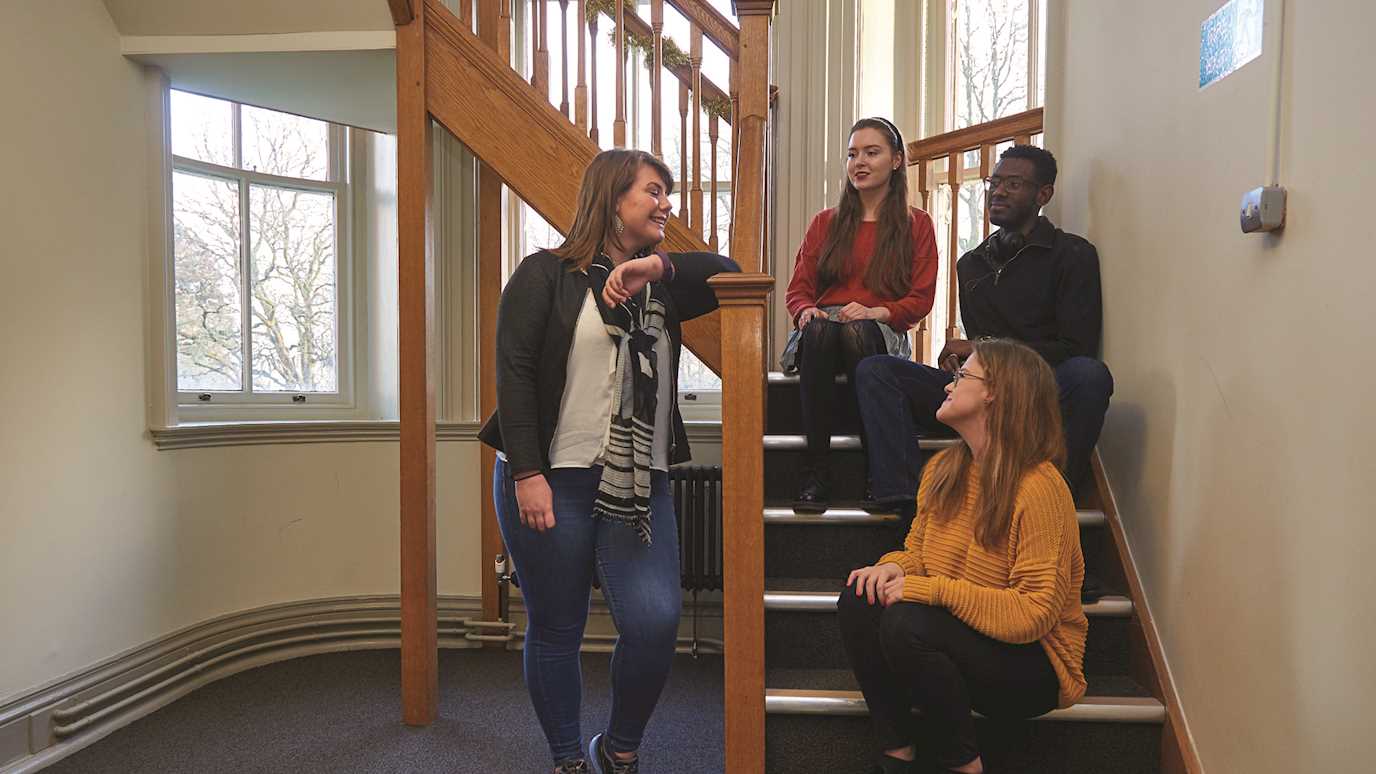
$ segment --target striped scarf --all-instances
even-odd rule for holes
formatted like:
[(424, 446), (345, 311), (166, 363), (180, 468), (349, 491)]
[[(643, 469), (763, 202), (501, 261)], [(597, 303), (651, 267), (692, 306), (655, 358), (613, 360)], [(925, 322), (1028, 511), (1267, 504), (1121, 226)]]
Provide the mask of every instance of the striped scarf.
[(610, 426), (603, 464), (603, 472), (593, 510), (594, 517), (635, 528), (644, 544), (651, 544), (650, 500), (652, 460), (659, 379), (656, 349), (664, 340), (665, 307), (661, 283), (649, 283), (641, 293), (616, 308), (608, 308), (602, 300), (602, 290), (614, 264), (604, 255), (599, 255), (590, 266), (588, 272), (592, 291), (607, 332), (617, 343), (616, 373), (613, 388)]

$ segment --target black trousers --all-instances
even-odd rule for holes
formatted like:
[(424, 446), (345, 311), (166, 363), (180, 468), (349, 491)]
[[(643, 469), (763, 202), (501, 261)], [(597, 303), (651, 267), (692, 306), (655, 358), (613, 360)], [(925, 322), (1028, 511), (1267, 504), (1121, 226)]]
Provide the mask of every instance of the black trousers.
[(972, 709), (991, 719), (1010, 720), (1036, 717), (1057, 707), (1060, 684), (1040, 643), (1010, 644), (984, 636), (942, 608), (904, 601), (886, 608), (877, 603), (872, 605), (850, 587), (843, 590), (838, 601), (839, 623), (845, 647), (878, 732), (881, 751), (912, 745), (918, 736), (912, 709), (920, 708), (922, 721), (930, 726), (930, 738), (943, 747), (935, 751), (937, 764), (948, 769), (965, 765), (979, 755)]
[(828, 472), (827, 457), (830, 447), (835, 386), (834, 378), (837, 373), (845, 373), (851, 385), (855, 385), (857, 366), (864, 358), (888, 352), (883, 334), (874, 320), (862, 320), (843, 323), (815, 317), (803, 330), (799, 344), (798, 363), (803, 422), (807, 441), (807, 461), (812, 470), (824, 478)]

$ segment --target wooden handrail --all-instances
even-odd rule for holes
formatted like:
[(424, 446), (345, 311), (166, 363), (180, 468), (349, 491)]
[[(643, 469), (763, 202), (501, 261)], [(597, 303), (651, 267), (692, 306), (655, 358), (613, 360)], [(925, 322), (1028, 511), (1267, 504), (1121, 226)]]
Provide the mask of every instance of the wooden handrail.
[(395, 27), (402, 27), (410, 24), (415, 17), (415, 13), (412, 4), (414, 0), (387, 0)]
[(913, 141), (908, 144), (908, 165), (915, 165), (924, 161), (933, 161), (946, 157), (952, 153), (974, 150), (985, 144), (995, 143), (1039, 133), (1043, 130), (1043, 108), (1039, 107), (992, 121)]
[(731, 59), (737, 59), (739, 55), (739, 28), (709, 4), (700, 0), (667, 0), (667, 2), (698, 28)]

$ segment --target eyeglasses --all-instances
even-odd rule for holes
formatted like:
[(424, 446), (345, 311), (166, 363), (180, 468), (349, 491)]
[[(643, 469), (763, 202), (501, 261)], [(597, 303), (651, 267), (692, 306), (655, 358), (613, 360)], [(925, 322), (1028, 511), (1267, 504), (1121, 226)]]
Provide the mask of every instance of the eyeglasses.
[(955, 355), (951, 355), (945, 362), (948, 370), (952, 375), (952, 385), (958, 384), (961, 379), (968, 378), (983, 381), (987, 381), (986, 377), (968, 372), (968, 371), (960, 366), (960, 361)]
[(1010, 194), (1017, 194), (1025, 187), (1040, 187), (1040, 183), (1034, 179), (1018, 176), (991, 176), (983, 179), (987, 191), (991, 193), (995, 191), (1001, 186)]

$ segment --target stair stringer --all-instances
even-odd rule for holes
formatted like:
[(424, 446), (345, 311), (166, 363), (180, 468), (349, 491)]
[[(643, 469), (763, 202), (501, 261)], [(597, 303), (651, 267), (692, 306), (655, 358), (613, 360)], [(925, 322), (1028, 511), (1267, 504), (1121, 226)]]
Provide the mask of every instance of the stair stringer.
[[(600, 150), (586, 135), (548, 102), (438, 1), (428, 0), (426, 10), (426, 101), (430, 114), (556, 229), (566, 232), (572, 225), (583, 170)], [(683, 342), (715, 373), (721, 373), (720, 313), (715, 312), (683, 324)], [(672, 217), (667, 225), (664, 245), (670, 252), (709, 251), (707, 244)]]

